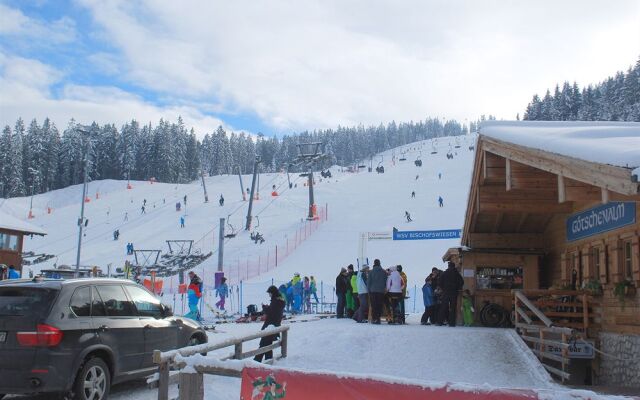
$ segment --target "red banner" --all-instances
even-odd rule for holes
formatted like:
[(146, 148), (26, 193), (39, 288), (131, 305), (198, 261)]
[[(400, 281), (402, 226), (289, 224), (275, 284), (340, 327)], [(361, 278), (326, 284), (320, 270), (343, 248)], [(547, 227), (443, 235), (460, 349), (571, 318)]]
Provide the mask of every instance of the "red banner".
[(395, 380), (391, 378), (386, 381), (371, 378), (295, 371), (263, 368), (245, 367), (243, 370), (241, 388), (241, 400), (274, 400), (278, 399), (293, 400), (347, 400), (417, 400), (480, 400), (484, 399), (499, 400), (524, 399), (537, 399), (538, 395), (534, 390), (514, 389), (490, 389), (483, 386), (447, 384), (422, 385), (404, 382), (400, 379)]

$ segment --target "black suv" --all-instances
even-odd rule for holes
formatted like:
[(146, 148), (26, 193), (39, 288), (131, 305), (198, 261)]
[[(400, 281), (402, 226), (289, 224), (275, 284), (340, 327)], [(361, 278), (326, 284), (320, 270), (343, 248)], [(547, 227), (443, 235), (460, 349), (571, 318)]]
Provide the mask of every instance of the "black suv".
[(106, 400), (111, 384), (144, 377), (154, 372), (153, 350), (168, 350), (207, 342), (207, 335), (197, 322), (186, 318), (174, 317), (169, 309), (143, 287), (127, 280), (92, 278), (65, 280), (17, 280), (0, 282), (0, 399), (4, 394), (61, 392), (74, 394), (73, 399), (90, 400)]

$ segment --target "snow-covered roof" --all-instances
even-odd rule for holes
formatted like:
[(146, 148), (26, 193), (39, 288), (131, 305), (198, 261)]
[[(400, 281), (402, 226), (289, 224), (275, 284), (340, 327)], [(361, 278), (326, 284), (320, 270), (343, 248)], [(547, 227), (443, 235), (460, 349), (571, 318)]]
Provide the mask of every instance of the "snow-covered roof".
[(588, 161), (633, 169), (640, 167), (640, 123), (636, 122), (567, 121), (487, 121), (480, 124), (479, 134), (511, 143)]
[(0, 211), (0, 229), (4, 229), (17, 231), (32, 234), (44, 235), (48, 234), (43, 229), (32, 224)]

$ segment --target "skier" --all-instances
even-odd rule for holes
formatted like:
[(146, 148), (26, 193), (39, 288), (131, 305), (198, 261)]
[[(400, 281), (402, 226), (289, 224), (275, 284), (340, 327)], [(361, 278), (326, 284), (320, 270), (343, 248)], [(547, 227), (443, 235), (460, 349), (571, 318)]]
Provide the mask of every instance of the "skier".
[(443, 289), (442, 299), (442, 303), (440, 307), (440, 314), (439, 325), (442, 325), (448, 311), (448, 325), (452, 327), (456, 326), (457, 299), (459, 290), (463, 287), (464, 283), (463, 278), (457, 270), (453, 262), (449, 261), (447, 270), (440, 274), (439, 281), (439, 286)]
[(400, 302), (402, 298), (402, 293), (405, 288), (405, 285), (400, 274), (397, 270), (397, 267), (393, 266), (390, 269), (391, 272), (387, 278), (386, 285), (388, 295), (391, 303), (392, 317), (388, 322), (390, 324), (400, 324), (402, 321), (400, 315), (401, 311), (400, 306)]
[(408, 211), (405, 211), (405, 216), (407, 220), (407, 222), (412, 222), (411, 216), (410, 215)]
[(439, 205), (439, 207), (443, 207), (443, 199), (440, 195), (438, 199)]
[(147, 198), (143, 199), (143, 205), (146, 206), (147, 200), (145, 199)]
[(118, 236), (117, 232), (119, 231), (115, 230), (114, 229), (113, 236), (113, 240), (118, 240)]
[(473, 324), (474, 316), (473, 318), (474, 309), (470, 291), (468, 289), (464, 291), (462, 297), (462, 304), (461, 309), (463, 316), (464, 326), (469, 327)]
[(228, 296), (229, 291), (228, 286), (226, 283), (227, 278), (223, 277), (222, 277), (220, 285), (216, 288), (216, 296), (217, 296), (221, 297), (219, 301), (215, 303), (215, 306), (219, 309), (224, 311), (225, 309), (225, 301)]
[(145, 208), (144, 204), (141, 208), (141, 214), (146, 214)]
[(443, 174), (439, 173), (438, 172), (439, 181), (441, 179), (441, 175)]
[(219, 204), (220, 206), (224, 206), (224, 198), (222, 194), (221, 193), (219, 200)]
[(416, 175), (415, 180), (418, 180), (419, 179), (419, 175)]
[(401, 277), (403, 281), (403, 286), (402, 297), (400, 301), (401, 321), (402, 324), (406, 323), (405, 322), (405, 301), (406, 297), (408, 280), (407, 276), (405, 272), (403, 272), (403, 268), (402, 265), (398, 265), (397, 270), (401, 276)]
[(317, 294), (317, 284), (315, 279), (314, 276), (311, 276), (310, 279), (310, 290), (312, 295), (313, 295), (316, 302), (316, 303), (320, 303)]
[(351, 282), (351, 278), (354, 273), (354, 268), (351, 263), (347, 268), (347, 274), (345, 278), (346, 280), (346, 292), (345, 297), (346, 309), (346, 313), (348, 318), (352, 318), (355, 310), (355, 306), (353, 298), (353, 288)]
[[(278, 328), (281, 324), (285, 303), (281, 297), (277, 287), (272, 285), (267, 290), (270, 296), (270, 303), (268, 306), (263, 304), (262, 307), (263, 313), (266, 317), (261, 330), (265, 330), (270, 324)], [(271, 345), (274, 341), (278, 339), (279, 335), (275, 334), (261, 338), (259, 346), (264, 347)], [(263, 357), (267, 360), (273, 359), (273, 352), (270, 351), (265, 353), (256, 355), (253, 359), (258, 362), (262, 362)]]
[(183, 199), (184, 201), (185, 207), (187, 204), (187, 195), (184, 195)]
[(293, 298), (293, 314), (300, 314), (302, 310), (303, 286), (302, 279), (301, 281), (299, 273), (296, 273), (292, 282), (293, 292), (292, 290)]
[(9, 265), (8, 270), (8, 276), (7, 274), (8, 279), (20, 279), (20, 274), (19, 272), (15, 270), (15, 266), (13, 265)]
[(432, 281), (431, 281), (430, 277), (426, 277), (424, 286), (422, 287), (423, 299), (425, 310), (421, 318), (421, 325), (429, 325), (435, 321), (433, 314), (434, 306), (433, 290), (431, 285)]
[(415, 191), (412, 191), (411, 196), (413, 198), (415, 198)]
[(344, 318), (345, 309), (346, 303), (346, 295), (347, 285), (346, 280), (347, 270), (343, 266), (339, 274), (336, 278), (336, 282), (335, 291), (337, 297), (336, 312), (336, 318)]
[(358, 322), (362, 323), (368, 321), (368, 309), (369, 311), (368, 300), (367, 277), (369, 269), (369, 266), (365, 264), (362, 268), (357, 275), (357, 291), (359, 302), (359, 306), (355, 314), (354, 319)]
[(311, 290), (309, 277), (305, 276), (303, 280), (303, 292), (304, 312), (307, 313), (311, 313)]
[(185, 227), (185, 220), (184, 216), (181, 216), (180, 219), (180, 227), (183, 228)]
[(188, 287), (188, 295), (189, 313), (186, 314), (185, 317), (190, 318), (196, 321), (200, 319), (200, 315), (198, 309), (198, 303), (202, 295), (202, 281), (192, 270), (188, 274), (190, 278), (190, 283)]
[(380, 324), (380, 317), (381, 317), (387, 278), (386, 273), (381, 267), (381, 263), (379, 259), (375, 259), (372, 270), (367, 275), (367, 287), (371, 304), (372, 314), (372, 324)]
[(128, 221), (128, 212), (125, 212), (124, 221)]

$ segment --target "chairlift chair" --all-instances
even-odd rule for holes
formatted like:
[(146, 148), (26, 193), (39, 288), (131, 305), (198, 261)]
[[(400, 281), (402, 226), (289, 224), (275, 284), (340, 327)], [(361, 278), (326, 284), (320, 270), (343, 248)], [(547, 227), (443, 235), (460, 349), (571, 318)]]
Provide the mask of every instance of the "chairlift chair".
[(228, 238), (232, 238), (236, 237), (237, 233), (237, 232), (233, 225), (231, 224), (230, 223), (230, 215), (228, 215), (226, 221), (227, 225), (231, 232), (224, 235), (226, 236), (223, 237)]

